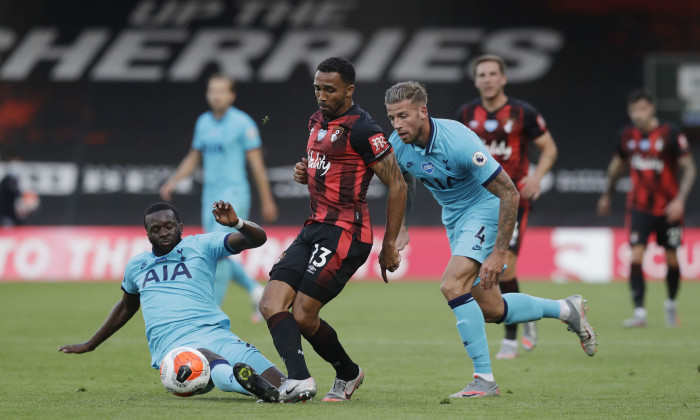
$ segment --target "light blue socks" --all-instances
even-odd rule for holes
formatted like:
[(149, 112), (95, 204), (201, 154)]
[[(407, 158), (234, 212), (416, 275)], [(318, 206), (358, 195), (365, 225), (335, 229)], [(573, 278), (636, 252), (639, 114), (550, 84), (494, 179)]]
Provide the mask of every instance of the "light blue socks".
[(455, 314), (457, 321), (457, 328), (461, 339), (469, 356), (473, 362), (475, 374), (485, 374), (487, 375), (492, 373), (487, 339), (485, 331), (485, 323), (482, 311), (470, 292), (449, 301), (448, 304)]

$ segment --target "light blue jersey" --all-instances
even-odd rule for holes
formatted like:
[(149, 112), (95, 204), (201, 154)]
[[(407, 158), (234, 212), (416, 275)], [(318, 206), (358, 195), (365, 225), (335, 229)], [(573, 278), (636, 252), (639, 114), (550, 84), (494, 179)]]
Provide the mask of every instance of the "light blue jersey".
[(203, 159), (202, 165), (204, 178), (202, 196), (202, 226), (205, 232), (224, 231), (231, 230), (216, 223), (215, 219), (211, 217), (211, 206), (214, 201), (223, 200), (232, 203), (238, 215), (243, 219), (248, 219), (251, 199), (249, 183), (247, 178), (246, 165), (246, 152), (261, 147), (261, 141), (258, 129), (253, 119), (246, 113), (234, 107), (230, 107), (220, 120), (216, 119), (211, 111), (202, 114), (197, 120), (191, 147), (201, 152)]
[(207, 234), (187, 236), (168, 254), (159, 257), (150, 252), (143, 252), (131, 258), (126, 265), (122, 289), (129, 294), (139, 294), (149, 348), (152, 358), (152, 366), (157, 367), (166, 353), (185, 338), (190, 342), (198, 337), (219, 331), (230, 335), (230, 322), (227, 316), (216, 304), (214, 298), (214, 277), (217, 260), (221, 257), (235, 253), (228, 245), (227, 241), (229, 234), (217, 232)]
[(500, 200), (485, 188), (502, 170), (497, 161), (488, 153), (479, 137), (461, 123), (453, 120), (430, 118), (430, 136), (425, 149), (412, 144), (404, 144), (395, 131), (391, 134), (390, 140), (402, 172), (408, 172), (424, 184), (442, 207), (442, 222), (446, 227), (453, 255), (464, 255), (482, 262), (491, 251), (495, 242)]

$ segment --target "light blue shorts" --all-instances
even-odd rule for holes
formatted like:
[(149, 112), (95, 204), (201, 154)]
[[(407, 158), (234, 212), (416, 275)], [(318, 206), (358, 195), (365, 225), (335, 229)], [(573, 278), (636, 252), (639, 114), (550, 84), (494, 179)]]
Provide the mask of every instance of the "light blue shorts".
[[(231, 366), (239, 362), (245, 363), (251, 366), (259, 373), (261, 373), (275, 365), (262, 355), (256, 347), (242, 340), (230, 331), (219, 326), (211, 325), (200, 329), (194, 334), (190, 334), (175, 341), (163, 353), (159, 360), (158, 364), (162, 363), (162, 358), (171, 350), (178, 347), (183, 346), (194, 348), (205, 348), (225, 358)], [(153, 366), (158, 369), (160, 366)]]
[(465, 216), (458, 221), (453, 228), (447, 228), (447, 234), (450, 244), (451, 252), (453, 256), (464, 256), (475, 260), (481, 264), (493, 252), (498, 226), (498, 216), (496, 213), (495, 217), (485, 217), (482, 215), (475, 217)]

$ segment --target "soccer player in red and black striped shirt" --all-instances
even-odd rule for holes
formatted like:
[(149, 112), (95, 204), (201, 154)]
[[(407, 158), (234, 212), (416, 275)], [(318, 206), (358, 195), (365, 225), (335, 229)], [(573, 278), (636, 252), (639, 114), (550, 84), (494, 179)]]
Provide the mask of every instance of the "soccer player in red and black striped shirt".
[(295, 165), (294, 180), (307, 185), (310, 193), (311, 213), (296, 239), (272, 267), (260, 306), (261, 311), (266, 320), (276, 348), (288, 370), (288, 378), (280, 389), (280, 399), (287, 403), (308, 400), (316, 394), (316, 385), (308, 370), (301, 345), (302, 334), (317, 353), (336, 369), (335, 383), (323, 401), (346, 401), (363, 381), (364, 373), (350, 358), (343, 348), (334, 329), (318, 316), (321, 308), (339, 294), (352, 275), (367, 259), (372, 247), (373, 238), (366, 195), (370, 181), (375, 174), (388, 188), (387, 223), (379, 259), (383, 278), (387, 281), (386, 270), (395, 271), (400, 262), (396, 240), (404, 218), (407, 188), (390, 144), (381, 129), (366, 112), (353, 103), (355, 73), (353, 65), (345, 58), (331, 57), (318, 64), (314, 84), (319, 110), (311, 116), (308, 127), (307, 157)]
[[(505, 62), (500, 56), (488, 54), (476, 58), (473, 62), (473, 75), (480, 98), (462, 105), (455, 118), (471, 129), (481, 138), (490, 154), (498, 161), (520, 191), (520, 200), (516, 224), (506, 255), (507, 268), (501, 277), (499, 284), (502, 294), (520, 292), (516, 277), (517, 257), (523, 238), (532, 201), (536, 200), (540, 193), (540, 180), (552, 167), (557, 157), (557, 147), (548, 130), (544, 119), (533, 106), (526, 102), (506, 96), (504, 88), (507, 82), (505, 71)], [(505, 337), (502, 342), (501, 350), (496, 354), (496, 359), (511, 359), (517, 357), (517, 324), (505, 325)], [(536, 344), (537, 336), (534, 321), (524, 324), (523, 336), (521, 341), (524, 349), (532, 350)], [(538, 163), (530, 175), (529, 170), (528, 149), (531, 142), (540, 152)]]
[[(608, 167), (606, 189), (598, 203), (598, 215), (609, 216), (611, 206), (610, 197), (618, 179), (629, 169), (632, 183), (627, 202), (627, 221), (630, 226), (630, 243), (632, 248), (630, 282), (635, 309), (633, 317), (623, 322), (624, 327), (642, 327), (646, 325), (646, 311), (644, 307), (645, 283), (642, 270), (643, 257), (650, 234), (655, 232), (657, 244), (664, 247), (668, 269), (666, 278), (668, 298), (665, 302), (666, 326), (677, 326), (676, 299), (680, 281), (680, 274), (676, 250), (681, 242), (683, 217), (687, 198), (695, 179), (696, 169), (685, 135), (674, 125), (660, 120), (656, 117), (652, 96), (642, 90), (634, 90), (628, 98), (628, 112), (632, 124), (624, 128), (618, 140), (615, 154)], [(679, 170), (682, 174), (679, 180)]]

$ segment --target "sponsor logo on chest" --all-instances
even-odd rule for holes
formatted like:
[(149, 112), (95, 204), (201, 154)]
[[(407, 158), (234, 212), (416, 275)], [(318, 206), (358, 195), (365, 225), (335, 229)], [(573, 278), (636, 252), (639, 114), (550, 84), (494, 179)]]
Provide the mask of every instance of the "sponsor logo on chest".
[(312, 168), (322, 172), (319, 175), (323, 176), (327, 173), (331, 166), (331, 162), (326, 162), (326, 155), (319, 152), (315, 152), (309, 148), (308, 153), (308, 158), (307, 167), (311, 169)]
[(503, 161), (507, 160), (511, 157), (512, 153), (512, 147), (508, 145), (506, 140), (498, 141), (494, 140), (489, 144), (486, 140), (482, 139), (487, 150), (490, 155), (500, 157)]

